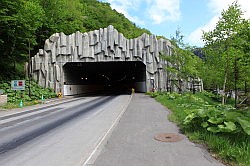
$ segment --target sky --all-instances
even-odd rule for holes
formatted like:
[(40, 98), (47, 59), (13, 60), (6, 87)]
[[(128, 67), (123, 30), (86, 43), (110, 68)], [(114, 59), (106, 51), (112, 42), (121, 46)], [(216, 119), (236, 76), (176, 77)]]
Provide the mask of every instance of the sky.
[[(129, 20), (135, 23), (139, 27), (148, 29), (152, 33), (159, 36), (165, 36), (166, 38), (170, 38), (175, 35), (176, 30), (180, 29), (182, 35), (184, 35), (184, 42), (189, 45), (194, 46), (202, 47), (203, 43), (201, 38), (202, 34), (202, 31), (210, 31), (214, 29), (216, 24), (218, 21), (222, 11), (227, 9), (235, 0), (99, 0), (101, 1), (110, 3), (111, 7), (117, 11), (124, 14)], [(250, 17), (250, 5), (249, 0), (238, 0), (238, 4), (241, 5), (241, 8), (244, 13), (244, 18), (249, 19)]]

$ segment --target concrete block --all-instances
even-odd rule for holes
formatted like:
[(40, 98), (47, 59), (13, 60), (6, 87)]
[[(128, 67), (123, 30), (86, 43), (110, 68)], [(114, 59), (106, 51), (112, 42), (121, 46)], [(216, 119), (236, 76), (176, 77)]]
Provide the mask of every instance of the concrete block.
[(102, 52), (102, 46), (101, 42), (98, 42), (94, 47), (94, 54), (96, 55)]
[(137, 42), (137, 54), (140, 59), (142, 59), (142, 55), (143, 43), (141, 39), (138, 39)]
[(55, 70), (54, 68), (55, 74), (55, 75), (56, 80), (54, 80), (59, 82), (61, 77), (60, 67), (57, 65), (55, 65)]
[(121, 54), (122, 50), (117, 46), (116, 48), (115, 46), (115, 56), (113, 57), (117, 58), (121, 58)]
[(52, 44), (51, 55), (51, 63), (55, 63), (56, 61), (56, 43), (54, 43)]
[(50, 41), (54, 43), (58, 41), (59, 37), (59, 33), (54, 33), (56, 34), (51, 35), (49, 38)]
[(0, 105), (3, 105), (7, 103), (7, 95), (0, 95)]
[(123, 43), (124, 45), (123, 41), (124, 43), (123, 39), (124, 41), (124, 37), (122, 33), (119, 33), (118, 38), (118, 46), (122, 48), (123, 48)]
[(67, 43), (67, 37), (62, 31), (60, 34), (60, 47), (66, 47)]
[(46, 51), (50, 51), (52, 49), (52, 45), (53, 43), (48, 39), (45, 40), (44, 49)]
[(66, 36), (66, 53), (67, 55), (71, 55), (72, 54), (71, 49), (71, 43), (70, 39), (71, 41), (70, 35), (68, 36)]
[(105, 28), (103, 30), (103, 36), (102, 41), (108, 41), (108, 30), (109, 29)]
[(116, 45), (120, 46), (119, 39), (120, 32), (119, 34), (118, 31), (115, 29), (114, 28), (113, 35), (114, 41), (114, 45)]
[(127, 51), (127, 41), (129, 40), (124, 37), (123, 40), (123, 42), (122, 46), (123, 44), (122, 51), (125, 51), (123, 52)]
[(100, 28), (99, 31), (99, 42), (103, 41), (104, 31), (104, 29)]
[(137, 44), (137, 40), (139, 39), (136, 38), (134, 39), (133, 40), (133, 57), (138, 57), (138, 55), (137, 48), (138, 50)]
[(99, 30), (94, 30), (94, 45), (95, 45), (100, 41), (99, 36), (100, 38), (100, 34)]
[(82, 32), (81, 34), (78, 30), (75, 35), (75, 44), (77, 48), (77, 53), (80, 58), (82, 54), (82, 45), (83, 41), (82, 43), (83, 37)]
[(44, 55), (44, 50), (43, 49), (39, 49), (39, 55), (42, 56)]
[(150, 46), (150, 44), (149, 35), (145, 33), (144, 34), (144, 46), (146, 47)]
[(110, 50), (114, 51), (114, 28), (111, 24), (109, 27), (108, 25), (108, 36), (107, 40), (108, 38), (107, 43), (108, 41), (107, 45), (108, 44), (107, 46), (111, 49)]
[(91, 46), (95, 45), (94, 34), (93, 30), (92, 32), (91, 30), (89, 33), (88, 31), (89, 43), (90, 47)]
[(83, 46), (82, 52), (83, 50), (82, 57), (86, 57), (84, 58), (89, 57), (90, 46), (89, 41), (90, 43), (89, 34), (88, 33), (84, 33), (83, 36), (83, 41), (82, 46), (83, 44), (82, 48)]
[(129, 39), (129, 49), (132, 50), (133, 50), (134, 46), (134, 42), (133, 39)]
[(89, 49), (89, 56), (87, 57), (91, 58), (94, 58), (94, 46), (90, 46)]

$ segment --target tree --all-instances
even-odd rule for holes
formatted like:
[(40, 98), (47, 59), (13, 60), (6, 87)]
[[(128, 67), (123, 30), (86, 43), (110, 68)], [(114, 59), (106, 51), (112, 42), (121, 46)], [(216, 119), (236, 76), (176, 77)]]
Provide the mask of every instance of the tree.
[[(214, 30), (207, 32), (203, 32), (203, 39), (205, 42), (205, 47), (206, 61), (207, 69), (208, 69), (215, 74), (207, 79), (210, 79), (214, 80), (219, 88), (222, 88), (222, 104), (226, 103), (226, 92), (232, 89), (234, 89), (236, 95), (235, 99), (237, 99), (237, 91), (238, 87), (237, 85), (242, 78), (239, 77), (246, 72), (242, 70), (242, 63), (246, 63), (245, 59), (248, 53), (244, 50), (248, 42), (246, 39), (250, 37), (243, 33), (249, 33), (246, 27), (250, 28), (249, 27), (249, 21), (243, 19), (242, 17), (243, 13), (240, 8), (237, 2), (232, 3), (227, 10), (223, 10)], [(238, 73), (241, 71), (243, 73)], [(249, 45), (248, 48), (249, 51)]]
[(52, 34), (60, 32), (67, 34), (75, 33), (77, 31), (86, 32), (101, 28), (104, 28), (112, 24), (118, 31), (122, 33), (128, 38), (133, 38), (145, 33), (151, 34), (148, 30), (144, 29), (138, 27), (124, 16), (123, 14), (119, 13), (111, 8), (109, 3), (105, 3), (94, 0), (11, 0), (1, 0), (0, 9), (0, 71), (1, 69), (0, 79), (5, 78), (9, 79), (18, 75), (23, 71), (23, 65), (26, 60), (27, 62), (29, 49), (31, 50), (31, 56), (37, 53), (38, 49), (44, 47), (44, 41)]
[(1, 46), (0, 44), (1, 70), (7, 73), (7, 75), (15, 75), (16, 71), (16, 60), (20, 63), (27, 61), (28, 49), (29, 42), (35, 45), (36, 37), (35, 33), (38, 27), (41, 26), (41, 21), (43, 18), (43, 11), (40, 6), (37, 0), (23, 0), (11, 1), (3, 0), (1, 3), (1, 7), (0, 11), (2, 15), (0, 17), (0, 23), (1, 21), (0, 28), (0, 40)]
[[(184, 43), (183, 40), (184, 36), (181, 33), (180, 29), (177, 29), (176, 32), (175, 37), (172, 37), (171, 39), (173, 46), (172, 55), (168, 56), (164, 55), (161, 57), (166, 60), (168, 63), (166, 70), (168, 71), (171, 82), (174, 83), (177, 88), (178, 88), (179, 92), (182, 92), (184, 90), (183, 83), (189, 81), (190, 77), (193, 80), (199, 76), (199, 68), (202, 63), (201, 59), (193, 53), (194, 47), (192, 47)], [(192, 89), (194, 90), (194, 85)]]

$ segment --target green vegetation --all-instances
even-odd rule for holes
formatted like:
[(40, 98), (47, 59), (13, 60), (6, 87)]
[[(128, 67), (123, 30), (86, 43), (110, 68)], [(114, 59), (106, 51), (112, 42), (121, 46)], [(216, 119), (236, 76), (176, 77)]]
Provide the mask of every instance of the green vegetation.
[[(101, 28), (105, 28), (112, 25), (127, 38), (134, 38), (146, 33), (151, 34), (148, 30), (138, 27), (123, 15), (112, 9), (108, 3), (103, 3), (96, 0), (17, 0), (13, 1), (7, 0), (1, 0), (0, 15), (0, 77), (0, 88), (4, 89), (8, 97), (8, 104), (12, 107), (16, 107), (20, 101), (21, 92), (17, 91), (16, 94), (10, 88), (9, 82), (14, 79), (25, 79), (24, 63), (29, 61), (29, 55), (33, 56), (37, 53), (39, 48), (43, 48), (45, 40), (55, 33), (60, 32), (67, 34), (75, 33), (77, 31), (86, 32)], [(24, 104), (31, 102), (30, 104), (37, 100), (41, 99), (42, 94), (46, 98), (56, 96), (51, 90), (44, 90), (38, 87), (35, 82), (32, 82), (31, 89), (31, 96), (29, 97), (27, 92), (28, 86), (23, 94)]]
[(194, 94), (188, 93), (181, 94), (173, 93), (160, 93), (154, 92), (156, 93), (148, 93), (158, 101), (167, 107), (172, 110), (172, 112), (169, 117), (172, 121), (176, 122), (184, 133), (192, 140), (196, 142), (205, 144), (210, 150), (218, 155), (218, 157), (222, 159), (227, 163), (231, 165), (246, 165), (246, 166), (250, 164), (250, 109), (246, 108), (241, 110), (236, 110), (230, 105), (221, 105), (218, 101), (218, 96), (211, 93), (206, 92)]
[[(173, 87), (177, 88), (179, 93), (183, 93), (183, 83), (198, 78), (202, 78), (204, 85), (204, 89), (211, 90), (220, 90), (222, 104), (227, 103), (227, 99), (235, 96), (234, 106), (235, 108), (242, 104), (241, 102), (249, 100), (250, 78), (250, 46), (249, 42), (250, 38), (250, 20), (242, 17), (243, 13), (236, 1), (226, 10), (222, 12), (214, 30), (202, 33), (205, 44), (204, 48), (198, 48), (192, 47), (187, 44), (183, 43), (183, 36), (178, 28), (176, 32), (175, 36), (171, 38), (172, 44), (174, 45), (172, 53), (170, 56), (166, 55), (162, 55), (162, 58), (168, 62), (166, 69), (168, 73), (168, 87), (170, 87), (169, 91), (172, 91)], [(199, 52), (199, 55), (196, 53)]]
[[(202, 76), (205, 86), (210, 89), (215, 89), (217, 88), (222, 89), (222, 104), (226, 103), (226, 94), (233, 90), (236, 94), (236, 96), (239, 96), (238, 92), (241, 91), (245, 92), (245, 97), (247, 96), (246, 94), (249, 90), (250, 80), (250, 45), (249, 41), (250, 37), (250, 20), (242, 18), (243, 12), (240, 8), (236, 1), (226, 10), (222, 12), (219, 20), (216, 25), (215, 29), (211, 31), (203, 33), (203, 39), (205, 42), (204, 52), (205, 54), (205, 61)], [(235, 107), (237, 106), (237, 102), (235, 99)]]
[[(3, 89), (5, 92), (5, 94), (8, 94), (8, 103), (5, 105), (0, 107), (3, 108), (9, 109), (11, 108), (15, 108), (19, 107), (19, 104), (22, 99), (24, 106), (37, 104), (43, 100), (44, 99), (46, 99), (56, 97), (56, 95), (53, 91), (53, 90), (48, 88), (46, 89), (43, 88), (37, 85), (36, 82), (32, 81), (31, 82), (29, 86), (28, 80), (26, 80), (25, 89), (24, 91), (20, 91), (20, 90), (17, 91), (11, 90), (11, 86), (9, 81), (9, 83), (4, 83), (0, 84), (0, 89)], [(29, 94), (29, 88), (30, 90), (30, 97)]]
[[(151, 93), (150, 95), (173, 111), (169, 118), (178, 124), (181, 128), (191, 139), (208, 145), (208, 148), (215, 152), (224, 160), (232, 165), (250, 165), (250, 146), (249, 142), (250, 128), (250, 110), (246, 106), (244, 110), (237, 107), (241, 101), (246, 101), (250, 87), (250, 20), (242, 18), (242, 11), (236, 1), (229, 8), (221, 13), (221, 16), (214, 30), (208, 32), (204, 32), (203, 37), (205, 44), (204, 48), (199, 48), (201, 55), (199, 59), (193, 52), (198, 48), (191, 47), (183, 43), (183, 37), (180, 33), (180, 29), (176, 31), (175, 37), (172, 37), (173, 48), (171, 56), (161, 55), (162, 58), (168, 61), (166, 69), (168, 73), (168, 79), (173, 81), (174, 86), (183, 94), (171, 93)], [(109, 3), (105, 3), (94, 0), (17, 0), (13, 1), (7, 0), (1, 0), (0, 17), (0, 89), (4, 89), (8, 96), (8, 104), (3, 108), (11, 108), (18, 107), (21, 99), (24, 101), (24, 105), (32, 104), (36, 104), (42, 97), (47, 98), (55, 97), (56, 94), (50, 89), (44, 89), (38, 86), (35, 82), (31, 81), (31, 87), (26, 81), (26, 89), (23, 93), (19, 91), (15, 92), (10, 89), (10, 79), (25, 79), (24, 63), (28, 61), (30, 51), (32, 56), (37, 53), (38, 49), (43, 47), (45, 39), (57, 32), (63, 32), (68, 35), (77, 31), (86, 32), (112, 25), (127, 38), (132, 38), (137, 37), (144, 33), (151, 33), (147, 30), (139, 27), (127, 19), (124, 15), (112, 10)], [(203, 80), (205, 89), (213, 90), (218, 89), (222, 90), (222, 97), (207, 92), (195, 94), (183, 93), (182, 88), (182, 82), (198, 77)], [(230, 105), (224, 105), (230, 101), (227, 97), (233, 90), (236, 94), (234, 108)], [(238, 92), (244, 95), (244, 99), (239, 100), (240, 96)], [(217, 101), (221, 97), (222, 105)], [(31, 95), (29, 97), (29, 88)]]
[(183, 84), (184, 80), (186, 82), (193, 80), (197, 78), (201, 75), (200, 73), (203, 62), (199, 57), (195, 55), (193, 51), (194, 51), (195, 47), (192, 47), (188, 45), (183, 42), (183, 37), (185, 37), (181, 35), (181, 32), (179, 28), (176, 32), (175, 37), (172, 37), (171, 39), (173, 47), (173, 50), (171, 56), (162, 54), (161, 58), (167, 61), (168, 62), (166, 68), (167, 73), (168, 77), (169, 91), (173, 91), (174, 87), (176, 87), (177, 88), (179, 93), (183, 93), (182, 92), (187, 90), (188, 89), (184, 89)]
[(35, 55), (39, 48), (43, 48), (45, 40), (51, 35), (58, 32), (63, 32), (66, 34), (70, 34), (77, 31), (86, 32), (97, 29), (108, 27), (108, 25), (112, 25), (127, 38), (132, 38), (137, 37), (144, 33), (150, 33), (148, 30), (140, 28), (130, 21), (123, 15), (112, 9), (108, 3), (103, 3), (96, 0), (17, 0), (13, 1), (7, 0), (1, 0), (0, 15), (0, 70), (1, 68), (0, 80), (10, 81), (12, 79), (16, 79), (19, 77), (24, 78), (23, 71), (24, 67), (21, 68), (17, 66), (24, 66), (24, 63), (28, 61), (29, 55), (29, 50), (31, 51), (31, 55)]
[[(195, 48), (183, 43), (183, 37), (178, 29), (175, 36), (171, 39), (174, 46), (171, 56), (161, 55), (168, 63), (166, 69), (168, 73), (168, 77), (170, 84), (170, 92), (172, 92), (173, 86), (178, 88), (178, 93), (160, 92), (148, 93), (153, 97), (171, 110), (173, 114), (170, 114), (169, 119), (177, 123), (183, 132), (193, 141), (207, 145), (208, 149), (225, 162), (231, 165), (250, 165), (250, 111), (249, 107), (250, 71), (250, 45), (249, 41), (250, 37), (250, 20), (242, 18), (243, 13), (236, 1), (226, 10), (222, 12), (214, 30), (202, 33), (205, 44), (204, 48)], [(185, 93), (182, 88), (183, 83), (198, 77), (203, 80), (205, 89), (214, 91), (221, 90), (221, 95), (204, 92), (195, 94)], [(193, 53), (199, 49), (200, 54), (198, 59)], [(235, 94), (234, 100), (232, 94)]]

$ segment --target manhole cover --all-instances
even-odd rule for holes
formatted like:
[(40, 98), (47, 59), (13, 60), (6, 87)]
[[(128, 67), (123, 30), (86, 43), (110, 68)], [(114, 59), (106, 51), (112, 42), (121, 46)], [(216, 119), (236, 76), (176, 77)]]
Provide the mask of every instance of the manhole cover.
[(184, 136), (179, 134), (171, 133), (161, 133), (163, 134), (159, 134), (154, 137), (154, 139), (162, 142), (176, 142), (180, 141), (184, 139)]

